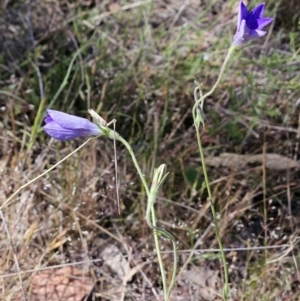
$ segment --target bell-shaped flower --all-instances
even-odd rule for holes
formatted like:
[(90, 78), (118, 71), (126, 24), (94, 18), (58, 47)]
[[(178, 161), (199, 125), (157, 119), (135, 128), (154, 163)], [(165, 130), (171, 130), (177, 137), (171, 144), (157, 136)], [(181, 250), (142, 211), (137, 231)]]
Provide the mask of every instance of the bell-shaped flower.
[(248, 40), (256, 39), (265, 35), (267, 32), (262, 30), (265, 26), (272, 22), (273, 18), (264, 18), (263, 16), (265, 7), (264, 3), (257, 5), (250, 13), (244, 3), (241, 0), (239, 10), (237, 24), (237, 31), (234, 37), (233, 42), (233, 46), (239, 46), (245, 44)]
[(87, 119), (79, 117), (58, 111), (48, 109), (45, 119), (46, 124), (43, 128), (46, 133), (52, 137), (58, 140), (62, 141), (72, 139), (83, 136), (97, 135), (101, 135), (102, 132), (97, 125), (91, 122)]

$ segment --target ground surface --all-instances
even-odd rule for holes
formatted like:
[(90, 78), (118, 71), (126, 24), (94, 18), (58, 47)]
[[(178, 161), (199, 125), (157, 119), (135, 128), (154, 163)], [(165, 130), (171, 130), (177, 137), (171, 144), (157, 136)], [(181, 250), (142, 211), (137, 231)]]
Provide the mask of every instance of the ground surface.
[[(178, 241), (179, 271), (172, 300), (219, 300), (224, 279), (222, 265), (203, 176), (191, 111), (193, 104), (194, 78), (201, 82), (204, 91), (208, 91), (215, 81), (236, 28), (238, 1), (105, 1), (89, 0), (15, 1), (3, 0), (0, 15), (0, 229), (0, 300), (82, 300), (89, 295), (89, 300), (162, 300), (162, 285), (154, 249), (153, 237), (145, 220), (146, 196), (127, 150), (117, 143), (118, 174), (120, 183), (121, 215), (118, 214), (114, 174), (113, 142), (105, 138), (92, 141), (49, 173), (20, 191), (4, 206), (7, 199), (23, 185), (42, 173), (83, 143), (85, 138), (67, 142), (59, 142), (49, 138), (41, 129), (46, 107), (88, 118), (87, 108), (93, 108), (106, 120), (117, 119), (117, 131), (130, 142), (149, 184), (155, 167), (165, 162), (169, 173), (159, 195), (156, 209), (159, 225), (172, 233)], [(229, 63), (222, 81), (213, 95), (205, 103), (205, 125), (200, 131), (204, 146), (209, 177), (230, 275), (230, 300), (299, 300), (299, 267), (300, 181), (299, 165), (300, 107), (299, 13), (298, 1), (267, 1), (267, 15), (276, 18), (265, 37), (236, 52)], [(160, 239), (164, 262), (169, 276), (172, 265), (171, 243)]]

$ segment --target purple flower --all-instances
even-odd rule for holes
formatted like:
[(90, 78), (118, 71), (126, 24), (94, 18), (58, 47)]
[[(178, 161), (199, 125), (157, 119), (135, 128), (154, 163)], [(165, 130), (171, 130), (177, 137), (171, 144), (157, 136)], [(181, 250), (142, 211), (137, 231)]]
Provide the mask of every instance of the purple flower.
[(233, 46), (237, 46), (245, 44), (247, 41), (261, 37), (265, 35), (266, 31), (261, 30), (271, 22), (272, 22), (273, 18), (263, 18), (264, 11), (265, 7), (264, 3), (260, 4), (254, 8), (251, 12), (248, 12), (247, 8), (241, 0), (240, 4), (237, 23), (237, 31), (234, 37), (233, 42)]
[(58, 140), (63, 140), (61, 141), (72, 139), (83, 136), (96, 135), (101, 135), (102, 133), (98, 126), (91, 122), (87, 119), (75, 116), (58, 111), (48, 109), (45, 119), (46, 124), (43, 128), (46, 133), (52, 137)]

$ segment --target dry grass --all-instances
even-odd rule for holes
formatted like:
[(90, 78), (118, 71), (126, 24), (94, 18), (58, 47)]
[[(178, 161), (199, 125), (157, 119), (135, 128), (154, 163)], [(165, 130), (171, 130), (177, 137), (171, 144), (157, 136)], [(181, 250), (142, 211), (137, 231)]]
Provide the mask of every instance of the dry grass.
[[(41, 112), (48, 106), (86, 117), (89, 106), (98, 111), (106, 120), (117, 119), (117, 129), (132, 145), (149, 183), (155, 166), (165, 162), (170, 173), (164, 186), (156, 208), (160, 224), (175, 235), (178, 241), (181, 269), (173, 296), (173, 300), (218, 300), (223, 277), (221, 264), (199, 158), (191, 114), (193, 99), (194, 78), (202, 82), (206, 91), (214, 82), (230, 41), (229, 33), (235, 31), (236, 1), (228, 1), (218, 5), (192, 1), (155, 1), (153, 5), (144, 1), (26, 1), (4, 1), (0, 17), (0, 205), (21, 186), (40, 174), (72, 151), (84, 141), (79, 139), (66, 143), (50, 140), (41, 130)], [(299, 240), (300, 192), (298, 163), (300, 130), (299, 115), (299, 46), (294, 24), (284, 27), (288, 7), (277, 6), (269, 1), (268, 6), (278, 18), (282, 27), (274, 26), (267, 37), (236, 53), (218, 90), (205, 104), (206, 124), (201, 133), (207, 157), (212, 160), (208, 170), (230, 272), (231, 300), (299, 300)], [(35, 300), (37, 271), (58, 270), (71, 264), (91, 280), (90, 300), (162, 300), (161, 284), (152, 235), (145, 221), (145, 195), (128, 153), (118, 145), (117, 149), (122, 207), (121, 216), (117, 213), (112, 142), (102, 139), (93, 141), (53, 171), (23, 190), (2, 210), (0, 238), (0, 300)], [(296, 162), (294, 168), (276, 168), (267, 164), (267, 154), (276, 154)], [(228, 164), (220, 159), (225, 153), (248, 156), (261, 155), (261, 160), (245, 160), (247, 164)], [(166, 267), (172, 267), (171, 244), (161, 240)]]

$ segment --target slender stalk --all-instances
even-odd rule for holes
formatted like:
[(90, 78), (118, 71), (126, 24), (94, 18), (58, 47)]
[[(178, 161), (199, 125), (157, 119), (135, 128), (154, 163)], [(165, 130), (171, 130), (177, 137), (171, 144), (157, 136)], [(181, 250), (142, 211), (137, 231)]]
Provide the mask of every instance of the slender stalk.
[(168, 291), (168, 297), (170, 298), (173, 287), (174, 287), (177, 273), (178, 260), (177, 247), (176, 241), (174, 237), (172, 235), (173, 239), (171, 239), (173, 247), (173, 271), (170, 285)]
[[(163, 264), (162, 257), (160, 252), (160, 248), (158, 238), (158, 232), (155, 230), (153, 232), (156, 250), (157, 252), (157, 256), (160, 268), (162, 280), (164, 295), (165, 301), (169, 301), (168, 295), (167, 284), (166, 276), (165, 271)], [(156, 219), (154, 207), (152, 205), (151, 210), (151, 214), (152, 224), (154, 228), (156, 228)]]
[(223, 246), (220, 235), (220, 232), (217, 219), (211, 192), (210, 185), (207, 173), (203, 149), (199, 131), (197, 130), (197, 139), (199, 147), (200, 156), (201, 156), (202, 167), (206, 185), (207, 190), (210, 203), (211, 211), (213, 216), (213, 220), (215, 225), (215, 230), (218, 243), (220, 250), (222, 260), (223, 264), (225, 283), (223, 290), (223, 296), (224, 300), (227, 300), (228, 296), (228, 291), (229, 281), (227, 265), (226, 258)]
[[(154, 173), (152, 183), (150, 190), (150, 194), (148, 200), (146, 214), (146, 220), (150, 228), (157, 233), (172, 241), (173, 251), (173, 258), (174, 256), (173, 264), (173, 268), (171, 281), (168, 290), (164, 290), (165, 300), (170, 300), (171, 293), (175, 283), (177, 271), (178, 257), (176, 240), (173, 235), (164, 229), (160, 228), (156, 226), (156, 218), (153, 214), (154, 211), (151, 211), (151, 208), (153, 208), (157, 198), (157, 195), (161, 186), (165, 180), (168, 174), (166, 171), (166, 165), (162, 163), (158, 168), (154, 170)], [(151, 222), (154, 221), (154, 223)]]
[(148, 197), (150, 193), (150, 191), (148, 185), (141, 170), (134, 153), (130, 145), (122, 136), (118, 135), (116, 135), (115, 138), (119, 141), (124, 144), (124, 145), (127, 149), (129, 152), (132, 158), (134, 164), (141, 179), (143, 185), (146, 191)]
[(192, 111), (194, 120), (196, 120), (196, 109), (202, 101), (213, 93), (217, 87), (221, 80), (225, 70), (227, 64), (235, 48), (234, 46), (231, 46), (228, 51), (225, 59), (222, 66), (218, 77), (217, 80), (213, 86), (210, 91), (209, 91), (197, 100), (193, 107), (193, 109)]
[[(203, 101), (215, 91), (222, 78), (227, 64), (235, 48), (234, 46), (231, 46), (228, 51), (225, 59), (223, 63), (217, 80), (213, 86), (210, 91), (205, 94), (200, 96), (200, 97), (195, 103), (192, 111), (194, 123), (196, 130), (197, 139), (202, 165), (203, 172), (205, 180), (207, 190), (210, 203), (211, 210), (215, 226), (215, 230), (218, 243), (221, 253), (221, 256), (223, 264), (225, 283), (223, 290), (223, 299), (226, 300), (228, 299), (229, 281), (227, 265), (226, 258), (225, 254), (220, 235), (220, 232), (213, 202), (209, 179), (208, 178), (203, 149), (199, 130), (200, 122), (199, 118), (197, 118), (197, 109), (202, 108)], [(197, 88), (201, 91), (200, 87)], [(200, 112), (201, 114), (204, 112)]]
[[(133, 162), (135, 166), (140, 177), (147, 194), (148, 200), (149, 203), (150, 201), (150, 191), (146, 181), (138, 163), (134, 153), (129, 143), (123, 138), (119, 135), (116, 135), (116, 139), (122, 143), (126, 147), (130, 154)], [(162, 278), (163, 288), (165, 300), (167, 301), (169, 300), (168, 295), (167, 285), (166, 281), (166, 277), (161, 254), (160, 249), (158, 238), (158, 232), (154, 230), (153, 232), (156, 251)], [(154, 208), (153, 206), (147, 206), (147, 210), (151, 210), (151, 217), (152, 221), (150, 221), (150, 224), (152, 224), (154, 229), (156, 228), (156, 218)], [(149, 225), (149, 221), (147, 221), (148, 223)]]

